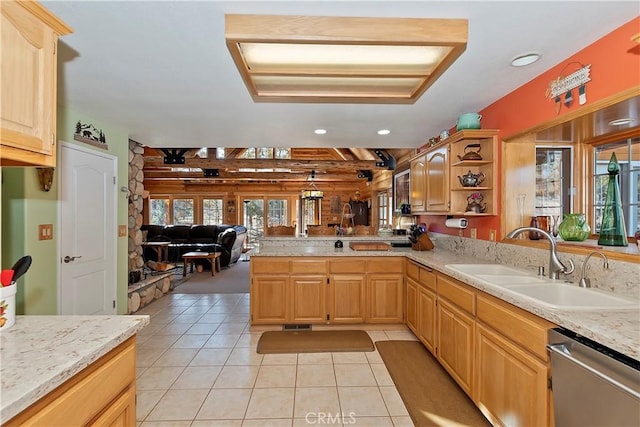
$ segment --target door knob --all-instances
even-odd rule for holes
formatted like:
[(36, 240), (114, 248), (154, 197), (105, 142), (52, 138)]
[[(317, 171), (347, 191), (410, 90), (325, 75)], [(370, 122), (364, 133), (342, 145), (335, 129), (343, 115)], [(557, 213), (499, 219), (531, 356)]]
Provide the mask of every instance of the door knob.
[(71, 257), (69, 256), (65, 256), (63, 260), (66, 263), (68, 263), (77, 259), (81, 258), (83, 256), (75, 256)]

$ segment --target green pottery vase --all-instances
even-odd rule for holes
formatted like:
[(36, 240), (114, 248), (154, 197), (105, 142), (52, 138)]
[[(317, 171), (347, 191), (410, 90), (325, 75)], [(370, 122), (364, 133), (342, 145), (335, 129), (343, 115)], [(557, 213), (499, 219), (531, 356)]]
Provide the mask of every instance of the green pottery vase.
[(565, 214), (564, 219), (558, 228), (561, 238), (566, 241), (584, 241), (589, 237), (591, 229), (588, 223), (587, 225), (584, 215), (580, 213), (571, 213), (569, 214)]

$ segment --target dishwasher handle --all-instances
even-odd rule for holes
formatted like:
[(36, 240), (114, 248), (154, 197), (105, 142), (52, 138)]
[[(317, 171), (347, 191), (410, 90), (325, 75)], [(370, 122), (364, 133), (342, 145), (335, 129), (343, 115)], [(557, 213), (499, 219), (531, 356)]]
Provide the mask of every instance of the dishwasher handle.
[(571, 355), (569, 350), (565, 344), (554, 344), (552, 345), (547, 345), (547, 349), (551, 352), (576, 364), (594, 375), (626, 392), (637, 399), (640, 399), (640, 393), (619, 382), (615, 379), (610, 377), (602, 372), (599, 371)]

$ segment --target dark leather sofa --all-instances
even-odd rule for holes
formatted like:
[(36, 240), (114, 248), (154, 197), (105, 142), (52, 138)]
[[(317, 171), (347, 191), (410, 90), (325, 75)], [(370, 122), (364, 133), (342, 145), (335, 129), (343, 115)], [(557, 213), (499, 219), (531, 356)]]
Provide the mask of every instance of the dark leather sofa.
[[(223, 224), (219, 225), (141, 225), (141, 231), (147, 231), (146, 242), (169, 242), (169, 262), (177, 263), (182, 262), (182, 254), (189, 252), (196, 251), (221, 253), (220, 259), (221, 267), (226, 267), (238, 261), (246, 236), (246, 227), (239, 225), (232, 225)], [(146, 247), (143, 255), (145, 260), (157, 260), (157, 254), (152, 248)]]

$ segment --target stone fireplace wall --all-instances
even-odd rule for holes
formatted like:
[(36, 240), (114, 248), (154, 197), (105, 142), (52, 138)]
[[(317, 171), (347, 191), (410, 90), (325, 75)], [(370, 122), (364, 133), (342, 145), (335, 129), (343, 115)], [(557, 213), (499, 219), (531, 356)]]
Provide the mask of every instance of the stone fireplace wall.
[(129, 180), (128, 185), (129, 193), (128, 216), (128, 252), (129, 258), (128, 269), (129, 273), (134, 272), (142, 273), (144, 264), (142, 244), (143, 240), (140, 228), (143, 222), (143, 199), (148, 196), (148, 192), (145, 191), (143, 182), (144, 178), (143, 168), (144, 164), (144, 160), (143, 156), (144, 150), (142, 146), (133, 140), (129, 140)]

